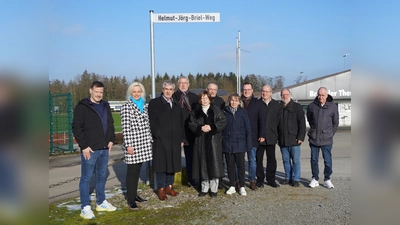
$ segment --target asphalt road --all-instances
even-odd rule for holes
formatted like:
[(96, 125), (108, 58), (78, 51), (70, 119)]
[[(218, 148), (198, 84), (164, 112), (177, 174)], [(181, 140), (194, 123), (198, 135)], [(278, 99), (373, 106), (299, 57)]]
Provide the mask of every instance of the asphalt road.
[[(53, 187), (49, 188), (49, 204), (59, 201), (80, 196), (79, 193), (80, 162), (80, 156), (78, 153), (73, 155), (52, 157), (49, 158), (49, 185), (56, 185)], [(351, 177), (351, 130), (339, 130), (334, 137), (334, 143), (332, 152), (333, 158), (333, 169), (332, 180), (336, 177)], [(125, 185), (126, 167), (125, 163), (121, 159), (123, 156), (123, 151), (121, 146), (114, 146), (110, 154), (107, 180), (106, 185), (106, 189), (111, 189), (120, 188)], [(310, 149), (307, 139), (301, 146), (301, 173), (302, 181), (306, 183), (310, 180), (311, 176), (310, 155)], [(277, 175), (277, 180), (280, 180), (284, 178), (284, 172), (279, 148), (277, 145), (276, 154), (278, 162)], [(320, 153), (320, 177), (323, 170), (323, 160)], [(143, 170), (141, 177), (145, 180), (145, 173)], [(182, 153), (182, 160), (183, 166), (185, 161)], [(62, 185), (57, 185), (60, 181)]]

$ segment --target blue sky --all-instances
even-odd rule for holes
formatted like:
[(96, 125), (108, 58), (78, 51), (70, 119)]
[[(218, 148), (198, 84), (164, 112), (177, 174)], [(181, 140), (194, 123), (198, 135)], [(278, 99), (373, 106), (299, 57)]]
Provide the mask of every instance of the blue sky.
[(1, 27), (8, 29), (9, 37), (0, 37), (3, 49), (0, 54), (0, 61), (13, 63), (18, 62), (28, 69), (48, 71), (49, 80), (58, 79), (68, 81), (81, 74), (84, 70), (107, 76), (126, 76), (128, 81), (151, 73), (150, 54), (150, 27), (149, 10), (154, 10), (155, 14), (168, 13), (220, 13), (220, 23), (155, 23), (154, 28), (155, 58), (155, 71), (162, 75), (166, 72), (170, 75), (225, 72), (236, 72), (235, 47), (239, 29), (241, 33), (241, 48), (249, 52), (241, 52), (241, 72), (243, 76), (249, 74), (274, 77), (282, 75), (285, 79), (285, 85), (291, 85), (300, 73), (310, 79), (342, 71), (344, 67), (344, 54), (351, 53), (346, 58), (346, 69), (352, 68), (353, 57), (358, 57), (360, 65), (376, 63), (393, 69), (395, 65), (379, 57), (370, 57), (372, 52), (396, 54), (395, 47), (383, 48), (383, 44), (396, 40), (394, 36), (379, 36), (387, 28), (396, 34), (399, 27), (387, 25), (398, 17), (396, 12), (399, 4), (394, 1), (389, 4), (371, 3), (367, 1), (350, 1), (346, 0), (324, 1), (313, 0), (305, 1), (218, 1), (214, 0), (192, 1), (64, 1), (58, 0), (39, 3), (32, 1), (7, 1), (6, 8), (0, 9), (1, 17), (10, 17), (0, 23)]

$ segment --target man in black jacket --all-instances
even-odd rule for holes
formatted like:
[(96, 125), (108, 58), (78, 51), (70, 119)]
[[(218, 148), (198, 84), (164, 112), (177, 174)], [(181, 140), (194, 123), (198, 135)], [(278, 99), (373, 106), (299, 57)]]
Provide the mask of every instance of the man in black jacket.
[(80, 101), (75, 108), (72, 128), (74, 136), (81, 150), (81, 177), (79, 185), (81, 208), (81, 212), (80, 216), (86, 219), (92, 219), (95, 217), (90, 205), (90, 195), (89, 191), (91, 178), (95, 171), (96, 177), (96, 202), (97, 204), (96, 211), (115, 211), (116, 207), (107, 202), (105, 194), (105, 188), (107, 168), (109, 154), (115, 141), (115, 131), (110, 106), (106, 101), (102, 100), (104, 89), (103, 83), (96, 81), (92, 83), (89, 91), (91, 96)]
[[(279, 187), (275, 180), (277, 165), (276, 157), (275, 152), (275, 147), (277, 143), (278, 139), (278, 130), (277, 130), (280, 108), (279, 102), (271, 98), (272, 92), (272, 88), (265, 84), (262, 88), (262, 96), (260, 100), (263, 104), (265, 109), (266, 115), (266, 137), (265, 142), (260, 143), (259, 147), (257, 149), (257, 154), (256, 158), (257, 166), (256, 172), (257, 180), (257, 187), (264, 187), (264, 179), (265, 177), (268, 185), (275, 188)], [(263, 168), (263, 162), (264, 152), (266, 152), (267, 157), (266, 172), (265, 174)]]
[(255, 190), (258, 188), (256, 184), (256, 154), (259, 143), (265, 142), (265, 130), (266, 132), (265, 125), (265, 112), (264, 107), (260, 101), (254, 97), (253, 92), (253, 86), (250, 82), (243, 83), (242, 89), (243, 93), (241, 98), (244, 104), (244, 109), (247, 111), (250, 122), (252, 135), (252, 144), (253, 146), (251, 150), (247, 151), (248, 163), (248, 179), (250, 182), (250, 189)]
[(195, 137), (194, 133), (190, 130), (189, 125), (190, 112), (195, 108), (199, 96), (189, 90), (189, 80), (186, 76), (181, 76), (178, 81), (178, 89), (172, 96), (175, 101), (179, 102), (182, 114), (182, 118), (184, 121), (184, 129), (185, 137), (184, 146), (184, 150), (186, 166), (186, 170), (188, 178), (189, 185), (196, 187), (197, 185), (197, 181), (193, 180), (192, 177), (193, 152)]
[[(226, 105), (224, 99), (217, 95), (218, 89), (218, 85), (214, 82), (209, 82), (206, 89), (210, 95), (212, 100), (211, 103), (216, 106), (220, 108), (223, 112)], [(219, 179), (218, 188), (220, 189), (224, 189), (224, 187), (222, 183), (222, 178)], [(225, 161), (223, 167), (225, 168)]]
[(223, 111), (226, 105), (224, 99), (217, 95), (218, 89), (218, 85), (214, 82), (210, 82), (207, 87), (206, 89), (210, 95), (212, 99), (211, 103), (218, 107)]
[(170, 81), (164, 81), (162, 87), (162, 95), (153, 99), (149, 103), (148, 110), (151, 130), (153, 138), (153, 153), (152, 170), (156, 173), (157, 185), (157, 194), (160, 200), (163, 201), (167, 199), (167, 195), (174, 196), (180, 194), (173, 189), (174, 178), (174, 174), (182, 170), (181, 159), (181, 149), (184, 143), (184, 135), (181, 108), (178, 102), (174, 99), (172, 97), (176, 85)]
[(279, 118), (278, 129), (278, 143), (281, 149), (282, 157), (285, 173), (285, 179), (281, 184), (287, 184), (292, 183), (293, 187), (298, 187), (301, 174), (300, 157), (300, 144), (304, 141), (306, 129), (305, 118), (304, 112), (302, 107), (299, 103), (295, 102), (291, 98), (291, 92), (287, 89), (283, 89), (281, 92), (281, 99), (282, 97), (281, 106), (281, 110)]

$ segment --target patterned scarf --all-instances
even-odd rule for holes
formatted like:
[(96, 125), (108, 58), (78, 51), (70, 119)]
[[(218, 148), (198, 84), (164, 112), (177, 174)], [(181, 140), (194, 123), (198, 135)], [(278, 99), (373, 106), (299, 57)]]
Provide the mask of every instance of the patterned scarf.
[(193, 111), (192, 110), (189, 100), (189, 97), (188, 99), (187, 95), (189, 92), (189, 90), (188, 90), (184, 92), (182, 92), (182, 91), (178, 89), (178, 91), (181, 95), (180, 98), (179, 103), (181, 107), (182, 108), (186, 107), (189, 112)]
[(144, 113), (144, 101), (141, 96), (138, 100), (136, 100), (131, 96), (130, 98), (133, 103), (137, 106), (142, 114)]
[(233, 108), (230, 106), (228, 106), (230, 111), (233, 115), (235, 115), (235, 111), (236, 112), (238, 108)]

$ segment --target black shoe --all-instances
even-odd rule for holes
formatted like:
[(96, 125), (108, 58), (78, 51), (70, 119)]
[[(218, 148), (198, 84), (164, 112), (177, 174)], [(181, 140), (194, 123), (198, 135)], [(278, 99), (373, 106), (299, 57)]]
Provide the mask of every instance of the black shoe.
[(277, 188), (281, 186), (275, 182), (268, 182), (268, 185), (274, 188)]
[(293, 183), (293, 187), (299, 187), (299, 181), (294, 181)]
[(257, 187), (262, 188), (264, 188), (264, 186), (263, 182), (257, 182), (256, 186), (257, 184)]
[(210, 195), (210, 197), (214, 198), (212, 197), (217, 197), (217, 192), (211, 192)]
[(198, 195), (198, 197), (203, 197), (207, 195), (209, 193), (205, 192), (200, 192)]
[(135, 201), (141, 203), (147, 203), (148, 200), (144, 199), (139, 196), (136, 196)]
[(129, 204), (129, 209), (132, 210), (138, 210), (139, 209), (138, 206), (135, 201), (131, 201)]
[(224, 185), (221, 183), (221, 180), (218, 185), (218, 189), (225, 189)]
[(283, 182), (280, 183), (283, 185), (287, 185), (292, 183), (292, 181), (290, 180), (285, 179)]

